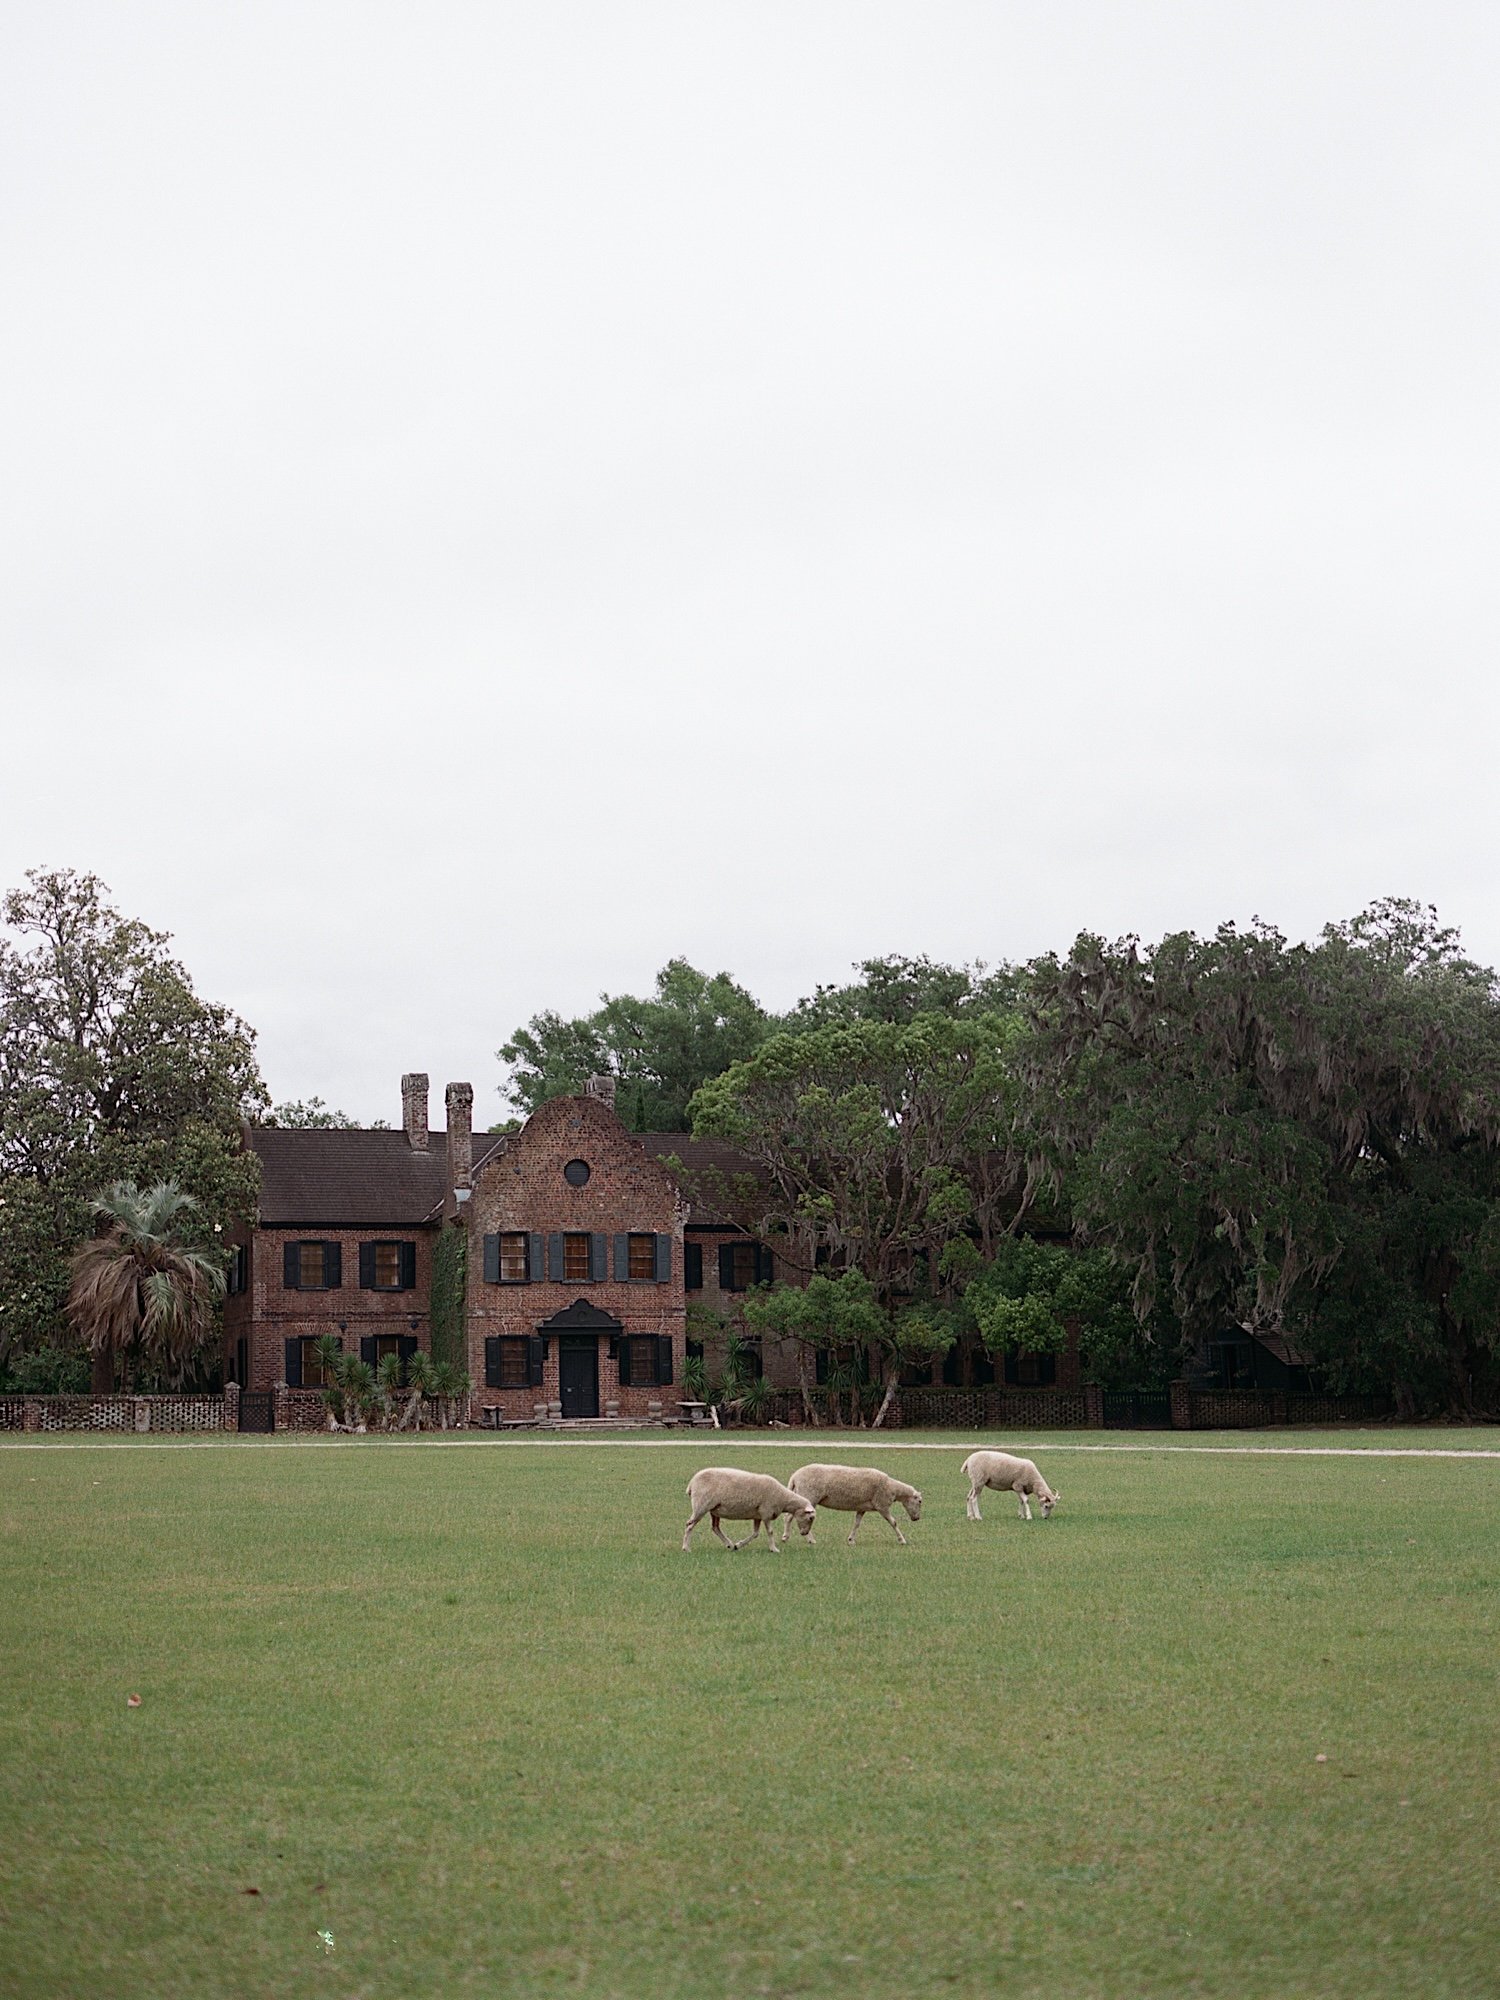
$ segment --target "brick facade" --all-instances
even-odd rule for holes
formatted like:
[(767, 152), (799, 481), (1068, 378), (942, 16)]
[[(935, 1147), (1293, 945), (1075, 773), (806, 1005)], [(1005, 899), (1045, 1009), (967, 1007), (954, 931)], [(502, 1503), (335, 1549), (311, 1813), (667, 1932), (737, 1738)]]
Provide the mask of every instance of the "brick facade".
[[(604, 1414), (612, 1403), (622, 1417), (647, 1417), (654, 1403), (675, 1416), (685, 1349), (683, 1242), (684, 1203), (672, 1175), (628, 1134), (603, 1100), (591, 1097), (555, 1099), (539, 1108), (507, 1145), (476, 1167), (464, 1222), (469, 1232), (467, 1312), (468, 1366), (478, 1401), (510, 1418), (529, 1418), (536, 1403), (564, 1403), (564, 1352), (572, 1356), (571, 1392), (585, 1404), (578, 1414)], [(541, 1340), (541, 1380), (508, 1389), (486, 1381), (486, 1340)], [(621, 1383), (619, 1342), (636, 1335), (667, 1343), (671, 1382)], [(543, 1267), (520, 1280), (500, 1282), (486, 1276), (486, 1238), (525, 1236), (533, 1264), (539, 1247)], [(562, 1237), (604, 1239), (603, 1274), (558, 1279), (553, 1272), (554, 1247)], [(664, 1237), (663, 1276), (617, 1278), (617, 1238)], [(606, 1315), (621, 1329), (550, 1329), (548, 1323), (581, 1304), (587, 1314)], [(594, 1396), (586, 1394), (589, 1357), (594, 1363)]]
[[(384, 1334), (416, 1339), (422, 1351), (431, 1351), (428, 1316), (436, 1225), (415, 1225), (409, 1221), (353, 1228), (308, 1224), (295, 1228), (258, 1228), (246, 1238), (246, 1289), (226, 1297), (224, 1314), (226, 1376), (237, 1371), (240, 1339), (246, 1340), (246, 1388), (269, 1389), (285, 1379), (285, 1341), (333, 1333), (347, 1350), (359, 1355), (363, 1339)], [(305, 1240), (338, 1244), (342, 1280), (337, 1288), (313, 1290), (288, 1289), (284, 1282), (285, 1245)], [(415, 1284), (409, 1290), (387, 1291), (360, 1286), (360, 1248), (376, 1242), (412, 1242)]]

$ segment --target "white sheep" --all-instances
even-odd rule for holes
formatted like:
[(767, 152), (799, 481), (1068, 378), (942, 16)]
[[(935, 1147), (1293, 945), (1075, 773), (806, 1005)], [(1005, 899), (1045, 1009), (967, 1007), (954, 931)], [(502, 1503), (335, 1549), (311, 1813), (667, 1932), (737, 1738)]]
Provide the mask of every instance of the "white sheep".
[[(712, 1532), (731, 1550), (742, 1547), (765, 1527), (767, 1541), (773, 1552), (779, 1553), (772, 1524), (780, 1514), (796, 1520), (802, 1534), (809, 1537), (815, 1516), (814, 1504), (770, 1475), (731, 1468), (705, 1468), (694, 1475), (686, 1490), (693, 1510), (685, 1529), (682, 1548), (689, 1551), (689, 1538), (695, 1525), (706, 1515), (711, 1519)], [(720, 1528), (721, 1517), (754, 1523), (750, 1535), (737, 1542), (729, 1541)]]
[(1049, 1486), (1032, 1461), (994, 1450), (979, 1450), (965, 1459), (962, 1470), (971, 1482), (966, 1511), (969, 1519), (980, 1520), (979, 1496), (986, 1487), (1014, 1491), (1020, 1499), (1020, 1516), (1029, 1521), (1032, 1517), (1028, 1495), (1038, 1498), (1044, 1519), (1049, 1517), (1061, 1495)]
[[(855, 1522), (847, 1541), (852, 1545), (865, 1514), (871, 1511), (886, 1520), (903, 1546), (907, 1541), (892, 1516), (892, 1507), (900, 1503), (913, 1523), (921, 1517), (922, 1495), (917, 1489), (873, 1467), (832, 1464), (809, 1464), (798, 1469), (787, 1482), (790, 1489), (818, 1506), (855, 1513)], [(790, 1532), (790, 1516), (783, 1527), (783, 1543)]]

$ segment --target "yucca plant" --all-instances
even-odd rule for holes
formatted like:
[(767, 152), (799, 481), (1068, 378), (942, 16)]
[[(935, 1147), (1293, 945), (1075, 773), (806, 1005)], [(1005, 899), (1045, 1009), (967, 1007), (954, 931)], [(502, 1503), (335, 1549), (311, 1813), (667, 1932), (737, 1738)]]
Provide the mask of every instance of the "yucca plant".
[(121, 1363), (139, 1362), (170, 1385), (181, 1384), (214, 1330), (214, 1307), (226, 1288), (222, 1254), (204, 1243), (192, 1225), (198, 1203), (174, 1180), (142, 1188), (129, 1181), (116, 1181), (92, 1200), (91, 1211), (104, 1230), (73, 1253), (67, 1312), (93, 1359), (93, 1393), (110, 1394)]
[(369, 1415), (379, 1402), (379, 1397), (375, 1372), (369, 1364), (357, 1356), (343, 1352), (336, 1365), (336, 1389), (324, 1393), (341, 1397), (341, 1420), (344, 1428), (363, 1433), (367, 1430)]
[(764, 1421), (774, 1394), (772, 1387), (762, 1376), (752, 1376), (744, 1383), (738, 1399), (742, 1419), (758, 1425)]
[(419, 1350), (409, 1357), (406, 1368), (408, 1397), (398, 1428), (404, 1430), (409, 1427), (421, 1429), (428, 1400), (434, 1394), (433, 1383), (434, 1365), (428, 1355)]
[(402, 1382), (402, 1364), (399, 1354), (386, 1354), (379, 1362), (375, 1371), (381, 1421), (384, 1427), (389, 1429)]
[(461, 1399), (467, 1399), (471, 1386), (469, 1376), (452, 1362), (443, 1361), (434, 1365), (432, 1372), (433, 1393), (438, 1402), (440, 1427), (445, 1430), (458, 1422), (457, 1404)]
[(341, 1341), (331, 1332), (316, 1337), (313, 1350), (323, 1381), (322, 1395), (329, 1412), (328, 1428), (337, 1429), (345, 1426), (345, 1399), (342, 1378), (342, 1365), (346, 1357)]
[(685, 1359), (682, 1370), (682, 1385), (688, 1400), (701, 1401), (705, 1399), (707, 1385), (706, 1364), (702, 1356), (690, 1356)]

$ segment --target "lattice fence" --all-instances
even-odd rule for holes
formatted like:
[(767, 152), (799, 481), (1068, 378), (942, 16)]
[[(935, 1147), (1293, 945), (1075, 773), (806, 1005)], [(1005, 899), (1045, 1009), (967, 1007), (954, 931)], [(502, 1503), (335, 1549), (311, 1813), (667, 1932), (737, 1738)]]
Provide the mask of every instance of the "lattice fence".
[(1285, 1421), (1292, 1424), (1333, 1425), (1348, 1422), (1380, 1420), (1390, 1416), (1392, 1407), (1390, 1399), (1377, 1396), (1339, 1396), (1310, 1393), (1289, 1393), (1286, 1397), (1287, 1413)]
[(223, 1398), (215, 1396), (170, 1395), (93, 1397), (89, 1396), (59, 1396), (29, 1397), (10, 1395), (0, 1398), (0, 1430), (36, 1430), (44, 1433), (109, 1431), (123, 1433), (217, 1431), (223, 1426)]
[(1389, 1400), (1380, 1397), (1272, 1391), (1222, 1391), (1195, 1389), (1188, 1392), (1191, 1429), (1267, 1428), (1288, 1425), (1331, 1425), (1378, 1420), (1390, 1414)]
[(899, 1390), (892, 1415), (902, 1427), (988, 1429), (1003, 1427), (1007, 1429), (1083, 1427), (1088, 1421), (1084, 1394), (1059, 1391), (1028, 1392), (989, 1387), (964, 1389), (913, 1388)]

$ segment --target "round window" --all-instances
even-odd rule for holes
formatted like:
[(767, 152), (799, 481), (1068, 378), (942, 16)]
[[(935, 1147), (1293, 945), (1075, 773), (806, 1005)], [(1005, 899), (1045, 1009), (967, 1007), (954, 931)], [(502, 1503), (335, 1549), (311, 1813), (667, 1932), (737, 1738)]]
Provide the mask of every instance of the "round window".
[(563, 1171), (565, 1180), (574, 1187), (581, 1187), (590, 1179), (590, 1166), (583, 1159), (574, 1159), (567, 1163)]

